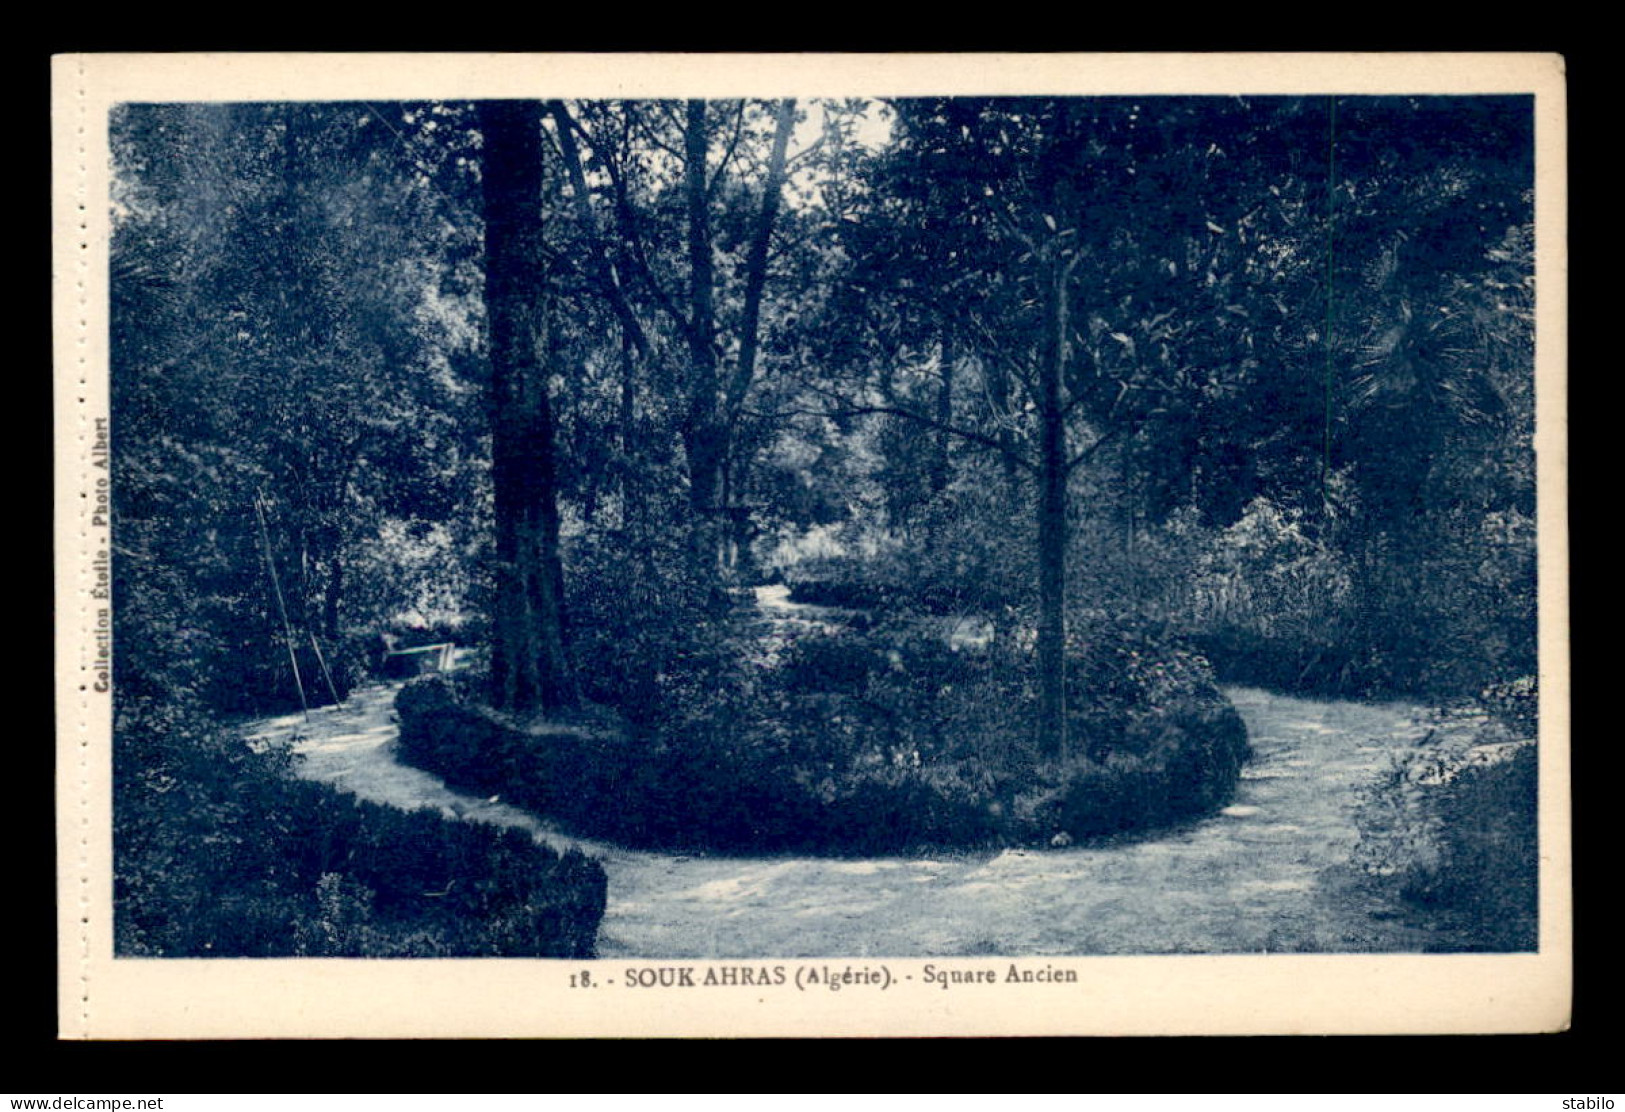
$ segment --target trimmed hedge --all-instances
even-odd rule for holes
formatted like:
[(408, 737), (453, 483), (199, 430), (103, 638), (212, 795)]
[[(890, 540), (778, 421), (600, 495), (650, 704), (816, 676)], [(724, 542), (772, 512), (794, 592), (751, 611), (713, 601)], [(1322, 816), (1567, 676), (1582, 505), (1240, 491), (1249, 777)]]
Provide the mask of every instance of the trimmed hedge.
[(742, 852), (886, 853), (925, 847), (1045, 843), (1163, 825), (1207, 813), (1230, 798), (1249, 748), (1240, 717), (1212, 684), (1200, 659), (1123, 628), (1097, 628), (1075, 645), (1070, 680), (1076, 755), (1064, 761), (1041, 759), (1033, 750), (1031, 709), (1037, 705), (1030, 648), (955, 652), (934, 633), (896, 623), (862, 633), (848, 630), (806, 636), (788, 646), (778, 666), (693, 684), (659, 720), (628, 728), (605, 718), (523, 728), (480, 705), (443, 677), (423, 677), (398, 694), (401, 757), (475, 791), (497, 793), (582, 834), (632, 845)]
[[(560, 854), (518, 830), (476, 823), (450, 821), (425, 810), (406, 812), (323, 791), (309, 793), (309, 809), (322, 840), (298, 839), (289, 848), (301, 873), (322, 879), (340, 873), (372, 893), (371, 918), (375, 940), (388, 945), (393, 934), (422, 932), (432, 924), (442, 935), (436, 947), (448, 956), (594, 957), (597, 929), (607, 902), (607, 879), (601, 865), (573, 849)], [(369, 948), (363, 933), (348, 952), (365, 953)]]
[[(255, 754), (221, 732), (181, 714), (163, 720), (143, 713), (119, 729), (115, 808), (115, 944), (119, 955), (175, 957), (452, 957), (489, 956), (591, 958), (608, 888), (602, 865), (573, 850), (561, 855), (519, 831), (369, 803), (321, 784), (287, 779), (285, 753)], [(154, 758), (132, 765), (139, 754)]]
[(395, 704), (401, 722), (399, 753), (404, 760), (444, 776), (449, 782), (480, 792), (501, 793), (507, 800), (555, 820), (581, 834), (637, 845), (674, 847), (787, 848), (804, 844), (798, 833), (808, 822), (801, 791), (784, 771), (774, 767), (767, 754), (730, 750), (723, 745), (678, 747), (663, 742), (649, 730), (632, 730), (602, 720), (526, 730), (464, 697), (443, 677), (425, 676), (402, 687)]
[(1079, 760), (1039, 771), (1038, 784), (1018, 795), (1017, 808), (1039, 829), (1063, 832), (1070, 838), (1115, 835), (1174, 824), (1202, 816), (1227, 804), (1233, 797), (1239, 773), (1251, 751), (1239, 714), (1226, 702), (1192, 696), (1150, 719), (1132, 722), (1125, 734), (1126, 745), (1099, 761)]
[(903, 586), (880, 580), (843, 577), (820, 578), (800, 577), (788, 581), (790, 600), (797, 603), (857, 610), (911, 608), (927, 614), (948, 615), (962, 611), (967, 606), (960, 590), (949, 584), (910, 585)]

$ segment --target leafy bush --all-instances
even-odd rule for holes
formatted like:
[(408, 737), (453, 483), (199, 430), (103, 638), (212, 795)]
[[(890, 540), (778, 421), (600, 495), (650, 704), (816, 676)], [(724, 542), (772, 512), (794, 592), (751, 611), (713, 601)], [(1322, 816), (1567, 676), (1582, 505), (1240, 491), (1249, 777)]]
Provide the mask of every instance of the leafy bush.
[(1193, 633), (1189, 638), (1213, 664), (1217, 676), (1223, 682), (1255, 686), (1297, 694), (1351, 697), (1391, 688), (1353, 636), (1338, 637), (1342, 625), (1334, 621), (1320, 634), (1267, 634), (1240, 624), (1222, 624), (1210, 630)]
[(1148, 632), (1101, 626), (1073, 645), (1073, 731), (1083, 752), (1073, 761), (1047, 762), (1035, 752), (1031, 712), (1036, 705), (1031, 645), (1014, 642), (956, 652), (928, 622), (897, 622), (803, 635), (785, 646), (778, 667), (745, 661), (707, 671), (708, 682), (667, 691), (659, 716), (619, 729), (605, 719), (523, 727), (480, 706), (442, 677), (426, 677), (404, 687), (398, 698), (402, 757), (479, 791), (497, 791), (582, 833), (634, 844), (744, 851), (896, 852), (922, 846), (1045, 841), (1176, 822), (1215, 807), (1230, 796), (1247, 753), (1245, 730), (1196, 655), (1161, 644)]
[[(859, 511), (831, 534), (833, 551), (797, 555), (782, 571), (794, 602), (931, 615), (994, 614), (1032, 599), (1036, 575), (1026, 498), (1014, 494), (1005, 476), (967, 462), (947, 486), (906, 507), (897, 505), (871, 516)], [(887, 472), (889, 497), (900, 493), (895, 484), (903, 472), (894, 469)]]
[(336, 642), (323, 641), (319, 656), (308, 641), (299, 644), (296, 634), (294, 653), (298, 663), (299, 680), (296, 684), (286, 642), (280, 636), (273, 639), (251, 639), (230, 657), (239, 664), (235, 673), (215, 677), (215, 684), (208, 694), (211, 705), (226, 713), (277, 714), (300, 710), (300, 683), (306, 704), (312, 707), (333, 705), (335, 691), (340, 701), (375, 673), (376, 661), (370, 640), (360, 636), (344, 638)]
[(1221, 530), (1186, 512), (1136, 534), (1130, 561), (1110, 543), (1097, 543), (1079, 563), (1086, 570), (1082, 596), (1122, 609), (1156, 613), (1188, 634), (1212, 661), (1221, 680), (1297, 693), (1345, 696), (1381, 694), (1457, 698), (1474, 694), (1491, 681), (1528, 672), (1535, 666), (1534, 521), (1514, 510), (1492, 511), (1462, 505), (1398, 529), (1382, 528), (1344, 473), (1331, 476), (1331, 506), (1315, 516), (1280, 499), (1254, 498), (1231, 525)]
[(1509, 759), (1493, 764), (1467, 766), (1458, 773), (1440, 802), (1441, 855), (1437, 871), (1413, 884), (1417, 896), (1470, 910), (1502, 939), (1533, 930), (1538, 904), (1538, 828), (1537, 753), (1534, 746), (1522, 746)]
[(571, 649), (584, 695), (591, 701), (610, 706), (638, 726), (652, 724), (670, 716), (690, 688), (715, 686), (738, 667), (737, 629), (706, 583), (698, 582), (690, 572), (687, 554), (669, 535), (645, 538), (635, 546), (628, 537), (592, 532), (573, 540), (566, 567)]
[(842, 574), (843, 570), (850, 573), (858, 572), (860, 566), (854, 561), (850, 569), (833, 568), (828, 561), (815, 568), (799, 567), (787, 580), (792, 601), (813, 605), (859, 609), (875, 609), (889, 607), (896, 602), (896, 593), (891, 584), (858, 574)]
[(551, 817), (580, 832), (640, 845), (695, 847), (718, 844), (725, 848), (799, 845), (795, 786), (788, 771), (768, 753), (743, 745), (724, 692), (694, 702), (685, 715), (664, 718), (665, 735), (646, 727), (622, 726), (603, 716), (526, 727), (497, 715), (442, 678), (431, 676), (408, 683), (397, 696), (401, 757), (477, 791), (502, 792), (510, 801)]
[(782, 573), (793, 601), (819, 606), (902, 611), (940, 615), (1001, 608), (1031, 594), (1026, 584), (1017, 580), (1015, 572), (1028, 561), (1019, 550), (1002, 563), (995, 562), (1010, 546), (1007, 538), (990, 548), (988, 538), (969, 538), (969, 543), (980, 543), (972, 559), (962, 550), (947, 548), (939, 535), (936, 544), (923, 546), (895, 546), (864, 557), (848, 555), (828, 556), (800, 561)]
[(1538, 710), (1539, 700), (1538, 679), (1531, 675), (1487, 687), (1480, 693), (1480, 701), (1490, 715), (1519, 738), (1535, 738), (1538, 732)]
[(1496, 951), (1532, 950), (1538, 939), (1538, 748), (1532, 743), (1508, 739), (1507, 729), (1493, 720), (1473, 727), (1470, 720), (1437, 726), (1431, 747), (1395, 761), (1366, 792), (1356, 816), (1361, 836), (1353, 861), (1368, 875), (1380, 879), (1420, 909), (1445, 913), (1471, 940), (1471, 948)]

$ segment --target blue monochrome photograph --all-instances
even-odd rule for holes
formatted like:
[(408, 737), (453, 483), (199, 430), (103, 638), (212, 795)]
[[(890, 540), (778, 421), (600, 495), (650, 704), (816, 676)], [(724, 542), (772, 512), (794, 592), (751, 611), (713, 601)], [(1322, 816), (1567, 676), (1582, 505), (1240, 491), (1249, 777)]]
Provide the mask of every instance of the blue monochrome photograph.
[(949, 990), (960, 958), (1022, 959), (1034, 978), (1066, 979), (1047, 959), (1126, 955), (1534, 953), (1539, 949), (1535, 97), (1487, 94), (122, 102), (111, 111), (110, 417), (96, 432), (107, 465), (111, 623), (101, 659), (113, 692), (113, 949), (118, 958), (538, 958), (732, 961), (743, 985), (773, 984), (787, 958), (922, 959)]

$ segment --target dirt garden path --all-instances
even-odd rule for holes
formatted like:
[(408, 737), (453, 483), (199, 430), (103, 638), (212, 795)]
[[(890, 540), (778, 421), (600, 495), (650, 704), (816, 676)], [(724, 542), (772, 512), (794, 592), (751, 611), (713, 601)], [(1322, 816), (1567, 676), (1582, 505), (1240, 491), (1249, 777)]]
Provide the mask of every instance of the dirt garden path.
[(361, 688), (343, 706), (316, 711), (308, 726), (298, 714), (261, 721), (249, 736), (254, 741), (290, 740), (303, 756), (299, 775), (401, 809), (437, 808), (448, 817), (517, 826), (559, 848), (575, 845), (602, 860), (609, 877), (608, 908), (600, 930), (600, 956), (608, 958), (842, 957), (1398, 951), (1433, 949), (1445, 941), (1435, 931), (1402, 924), (1396, 913), (1337, 877), (1357, 838), (1351, 815), (1360, 784), (1421, 735), (1410, 707), (1290, 698), (1239, 687), (1228, 692), (1245, 720), (1255, 749), (1232, 806), (1206, 820), (1149, 836), (1049, 850), (1021, 850), (865, 859), (688, 856), (636, 851), (568, 836), (526, 812), (451, 789), (439, 778), (396, 761), (392, 702), (398, 683)]

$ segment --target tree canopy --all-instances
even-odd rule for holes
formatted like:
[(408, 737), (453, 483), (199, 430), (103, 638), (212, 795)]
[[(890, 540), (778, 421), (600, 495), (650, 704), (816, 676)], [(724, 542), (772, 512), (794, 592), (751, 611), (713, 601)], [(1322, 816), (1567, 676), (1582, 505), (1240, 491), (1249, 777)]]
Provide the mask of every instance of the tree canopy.
[[(726, 589), (771, 576), (848, 575), (1039, 636), (1048, 720), (1063, 721), (1062, 648), (1079, 613), (1129, 612), (1199, 632), (1304, 628), (1315, 595), (1361, 682), (1391, 687), (1468, 684), (1530, 668), (1533, 650), (1532, 116), (1529, 98), (1343, 96), (644, 101), (124, 105), (115, 120), (113, 383), (120, 616), (129, 684), (187, 682), (225, 705), (248, 688), (192, 662), (205, 655), (257, 669), (257, 691), (287, 687), (266, 562), (286, 586), (298, 635), (355, 672), (359, 642), (390, 625), (506, 621), (519, 594), (557, 612), (521, 653), (552, 660), (524, 703), (552, 704), (617, 622), (672, 630), (726, 622)], [(517, 589), (503, 571), (536, 546), (552, 553)]]

